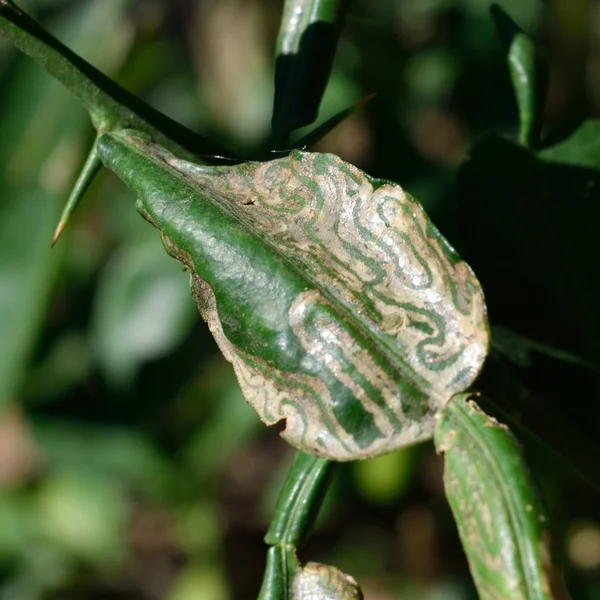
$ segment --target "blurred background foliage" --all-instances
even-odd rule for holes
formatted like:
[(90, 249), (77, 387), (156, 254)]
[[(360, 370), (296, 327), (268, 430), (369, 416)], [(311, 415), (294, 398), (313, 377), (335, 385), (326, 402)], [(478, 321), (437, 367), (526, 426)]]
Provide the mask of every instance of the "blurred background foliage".
[[(132, 194), (104, 170), (58, 246), (50, 252), (49, 245), (58, 216), (94, 135), (85, 112), (63, 88), (0, 38), (0, 501), (0, 600), (66, 599), (215, 600), (256, 598), (262, 577), (266, 550), (262, 540), (293, 452), (244, 403), (230, 367), (219, 354), (189, 295), (186, 275), (164, 252), (155, 231), (134, 211)], [(375, 175), (399, 182), (420, 200), (449, 239), (460, 247), (456, 223), (456, 172), (474, 141), (491, 131), (515, 136), (518, 118), (504, 56), (485, 0), (354, 0), (319, 117), (322, 121), (373, 91), (378, 96), (327, 136), (317, 149), (336, 153)], [(169, 116), (247, 156), (255, 155), (268, 136), (272, 109), (274, 48), (283, 3), (279, 0), (20, 0), (22, 5), (71, 48)], [(442, 463), (429, 443), (373, 460), (338, 467), (317, 531), (299, 557), (333, 564), (357, 578), (369, 600), (476, 598), (442, 486)], [(600, 3), (582, 0), (507, 0), (500, 3), (523, 28), (536, 36), (550, 61), (550, 90), (545, 117), (550, 132), (566, 132), (584, 116), (600, 116)], [(555, 526), (556, 542), (574, 598), (600, 599), (600, 495), (569, 472), (541, 447), (532, 443), (526, 452), (546, 497)], [(597, 393), (580, 385), (570, 372), (570, 391), (598, 405)]]

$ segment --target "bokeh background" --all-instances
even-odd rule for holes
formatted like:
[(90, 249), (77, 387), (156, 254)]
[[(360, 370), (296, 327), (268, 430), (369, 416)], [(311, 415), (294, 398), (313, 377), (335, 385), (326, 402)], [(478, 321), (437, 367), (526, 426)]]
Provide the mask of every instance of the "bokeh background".
[[(274, 431), (267, 431), (243, 400), (230, 367), (219, 354), (189, 295), (188, 276), (163, 250), (155, 231), (136, 214), (131, 194), (106, 170), (99, 175), (63, 238), (52, 251), (49, 245), (58, 216), (94, 136), (84, 110), (64, 89), (0, 38), (0, 497), (0, 600), (238, 600), (255, 598), (261, 583), (266, 548), (262, 540), (293, 453)], [(421, 201), (448, 238), (457, 245), (455, 198), (457, 169), (474, 141), (492, 131), (515, 136), (518, 121), (503, 51), (490, 18), (488, 0), (355, 0), (351, 5), (319, 119), (324, 120), (369, 93), (377, 98), (329, 134), (317, 149), (336, 153), (373, 174), (399, 182)], [(251, 157), (268, 137), (273, 93), (274, 46), (282, 8), (280, 0), (20, 0), (20, 4), (70, 47), (166, 114), (238, 152)], [(409, 599), (464, 600), (476, 597), (442, 486), (442, 463), (428, 443), (369, 461), (339, 466), (317, 529), (299, 557), (334, 564), (359, 579), (368, 600)], [(546, 110), (547, 130), (565, 132), (584, 115), (600, 115), (600, 4), (583, 0), (507, 0), (501, 3), (522, 27), (536, 36), (550, 60), (550, 90)], [(555, 540), (574, 598), (600, 599), (600, 494), (581, 481), (539, 445), (528, 444), (526, 452), (546, 498), (555, 528)]]

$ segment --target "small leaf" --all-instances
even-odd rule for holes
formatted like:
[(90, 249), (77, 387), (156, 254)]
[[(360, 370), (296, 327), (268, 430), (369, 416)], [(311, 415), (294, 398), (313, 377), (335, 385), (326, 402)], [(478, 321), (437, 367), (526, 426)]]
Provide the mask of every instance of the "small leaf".
[(548, 600), (566, 597), (560, 587), (551, 563), (546, 515), (541, 505), (537, 491), (531, 480), (518, 443), (508, 428), (485, 414), (466, 393), (453, 398), (442, 413), (434, 438), (437, 450), (445, 455), (444, 481), (447, 495), (481, 600)]
[(509, 70), (518, 105), (520, 126), (519, 137), (520, 143), (527, 147), (534, 147), (539, 144), (543, 110), (546, 96), (548, 80), (547, 67), (546, 63), (538, 51), (535, 43), (508, 15), (500, 6), (494, 4), (491, 8), (491, 12), (506, 50)]
[(333, 155), (293, 152), (289, 157), (265, 163), (247, 163), (234, 167), (203, 167), (181, 160), (136, 134), (102, 134), (97, 147), (103, 162), (141, 196), (137, 208), (161, 231), (167, 251), (191, 268), (193, 294), (224, 355), (233, 365), (245, 396), (268, 425), (286, 419), (285, 439), (302, 450), (340, 461), (373, 456), (431, 437), (439, 410), (457, 393), (471, 385), (482, 365), (488, 349), (488, 330), (483, 295), (475, 276), (430, 222), (420, 205), (396, 184), (372, 178)]

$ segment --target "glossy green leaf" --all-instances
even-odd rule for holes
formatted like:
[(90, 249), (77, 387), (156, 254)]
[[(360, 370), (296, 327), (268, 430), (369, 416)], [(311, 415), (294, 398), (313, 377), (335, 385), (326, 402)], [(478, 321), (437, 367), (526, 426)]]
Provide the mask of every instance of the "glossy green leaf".
[(233, 364), (245, 397), (268, 425), (285, 419), (284, 438), (300, 449), (341, 461), (377, 455), (431, 437), (438, 412), (453, 395), (469, 387), (477, 375), (487, 353), (488, 333), (483, 294), (473, 274), (430, 222), (420, 205), (396, 184), (371, 178), (333, 155), (293, 152), (289, 157), (265, 163), (247, 163), (234, 167), (203, 167), (181, 160), (136, 133), (102, 134), (97, 147), (102, 160), (138, 194), (140, 212), (161, 231), (167, 251), (191, 269), (193, 296), (226, 358)]
[[(2, 188), (0, 207), (0, 328), (4, 341), (0, 346), (0, 406), (15, 398), (43, 316), (47, 310), (51, 292), (61, 257), (60, 253), (50, 251), (49, 246), (53, 230), (78, 163), (83, 158), (84, 140), (88, 126), (84, 112), (78, 109), (76, 102), (31, 63), (24, 61), (11, 77), (5, 80), (2, 90), (3, 101), (12, 109), (0, 115), (0, 128), (3, 132), (0, 147), (0, 184)], [(121, 26), (128, 1), (89, 6), (84, 10), (71, 11), (68, 20), (62, 20), (60, 30), (70, 31), (69, 41), (73, 46), (97, 59), (103, 68), (111, 71), (119, 65), (129, 45), (130, 38)]]
[(508, 428), (485, 414), (467, 394), (455, 396), (442, 413), (434, 438), (437, 450), (444, 455), (444, 480), (447, 497), (453, 512), (481, 600), (546, 600), (565, 597), (559, 588), (551, 561), (546, 513), (541, 505), (537, 491), (530, 477), (518, 443)]
[(509, 70), (518, 105), (519, 117), (519, 142), (526, 147), (534, 147), (539, 145), (544, 105), (546, 96), (548, 79), (547, 68), (545, 61), (537, 50), (535, 42), (516, 24), (500, 6), (493, 4), (491, 11), (506, 49)]
[(314, 122), (317, 117), (319, 106), (329, 78), (346, 7), (348, 0), (286, 0), (277, 43), (277, 58), (275, 76), (275, 87), (272, 126), (276, 140), (285, 140), (291, 131)]

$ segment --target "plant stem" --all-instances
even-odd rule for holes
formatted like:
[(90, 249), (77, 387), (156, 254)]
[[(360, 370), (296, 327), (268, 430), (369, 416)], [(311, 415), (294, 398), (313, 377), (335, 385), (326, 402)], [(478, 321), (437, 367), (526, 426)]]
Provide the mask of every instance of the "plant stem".
[(278, 499), (273, 521), (265, 537), (265, 542), (271, 546), (267, 556), (267, 565), (259, 600), (282, 600), (290, 598), (293, 579), (300, 566), (295, 552), (306, 538), (313, 526), (331, 479), (334, 463), (328, 460), (299, 452)]
[(12, 41), (16, 47), (28, 55), (79, 98), (90, 115), (94, 126), (99, 132), (132, 129), (148, 134), (154, 142), (162, 145), (180, 157), (198, 161), (198, 155), (232, 155), (228, 151), (209, 141), (151, 107), (116, 83), (69, 49), (9, 0), (0, 0), (0, 31)]

